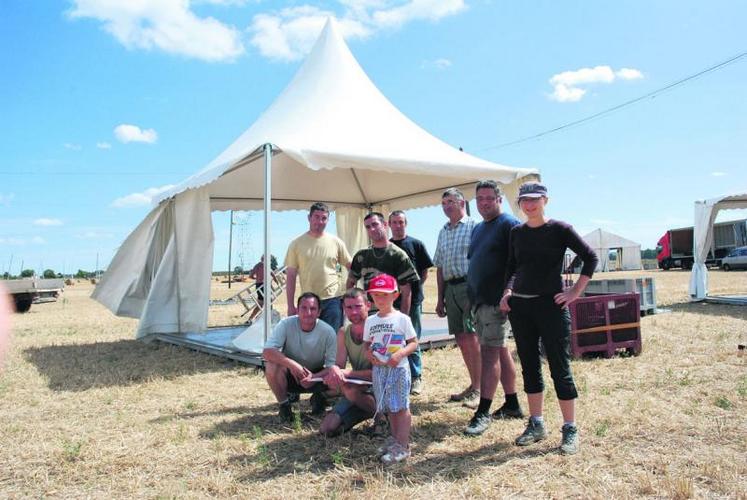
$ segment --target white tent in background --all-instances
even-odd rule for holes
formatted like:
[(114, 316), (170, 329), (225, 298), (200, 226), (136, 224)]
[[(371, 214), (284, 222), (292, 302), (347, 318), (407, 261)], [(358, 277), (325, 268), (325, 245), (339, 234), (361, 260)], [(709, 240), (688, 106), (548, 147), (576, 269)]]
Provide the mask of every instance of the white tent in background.
[[(600, 228), (593, 231), (583, 236), (583, 238), (594, 250), (597, 254), (599, 260), (596, 271), (631, 270), (642, 270), (641, 249), (640, 244), (610, 232), (605, 231)], [(616, 252), (617, 257), (615, 261), (610, 261), (609, 256), (611, 252)]]
[(373, 207), (382, 210), (407, 209), (439, 204), (442, 191), (451, 186), (464, 187), (466, 195), (473, 195), (473, 182), (486, 177), (501, 183), (509, 201), (515, 200), (520, 182), (537, 176), (537, 171), (499, 165), (462, 152), (437, 139), (412, 122), (381, 94), (362, 70), (338, 32), (333, 21), (329, 20), (312, 50), (289, 85), (253, 125), (211, 163), (156, 200), (157, 206), (123, 243), (92, 296), (118, 315), (140, 318), (138, 338), (160, 333), (200, 332), (206, 328), (213, 252), (212, 210), (265, 209), (265, 253), (269, 252), (271, 210), (307, 209), (312, 202), (325, 201), (336, 212), (337, 232), (352, 252), (367, 245), (361, 217)]
[(694, 215), (694, 247), (693, 251), (694, 259), (689, 288), (691, 299), (696, 301), (705, 299), (708, 295), (708, 272), (705, 262), (713, 244), (713, 225), (719, 211), (727, 209), (740, 209), (747, 208), (747, 193), (741, 193), (695, 202)]

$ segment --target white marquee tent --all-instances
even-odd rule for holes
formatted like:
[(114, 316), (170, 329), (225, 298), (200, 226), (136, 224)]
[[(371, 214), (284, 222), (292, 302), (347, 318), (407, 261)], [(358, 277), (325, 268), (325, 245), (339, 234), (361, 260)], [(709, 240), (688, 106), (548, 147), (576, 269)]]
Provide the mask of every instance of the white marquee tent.
[[(621, 270), (637, 270), (642, 269), (641, 252), (641, 244), (610, 232), (605, 231), (600, 228), (593, 231), (583, 236), (583, 238), (594, 250), (597, 254), (599, 261), (596, 270), (604, 272), (616, 269)], [(614, 269), (610, 269), (611, 264), (609, 257), (610, 252), (616, 250), (619, 263)]]
[(708, 272), (705, 262), (713, 244), (713, 225), (719, 211), (727, 209), (740, 209), (747, 208), (747, 193), (719, 197), (695, 202), (694, 215), (694, 262), (692, 270), (689, 289), (691, 300), (697, 301), (705, 299), (708, 295)]
[(213, 254), (212, 210), (264, 209), (265, 253), (269, 253), (272, 210), (306, 209), (315, 201), (325, 201), (335, 210), (338, 234), (352, 252), (367, 245), (361, 217), (373, 207), (384, 211), (438, 205), (443, 189), (453, 186), (462, 187), (468, 197), (476, 180), (489, 177), (500, 183), (509, 201), (514, 201), (521, 181), (537, 177), (537, 171), (499, 165), (462, 152), (437, 139), (412, 122), (381, 94), (364, 72), (337, 31), (334, 21), (329, 20), (312, 50), (290, 84), (252, 126), (210, 164), (156, 200), (156, 206), (123, 243), (92, 296), (118, 315), (139, 318), (138, 339), (161, 333), (201, 332), (206, 329)]

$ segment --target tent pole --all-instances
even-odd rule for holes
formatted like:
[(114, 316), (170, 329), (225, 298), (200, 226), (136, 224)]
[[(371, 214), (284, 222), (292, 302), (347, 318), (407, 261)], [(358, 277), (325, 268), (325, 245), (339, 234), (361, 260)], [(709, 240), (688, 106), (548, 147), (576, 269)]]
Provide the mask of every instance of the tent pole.
[(272, 152), (272, 144), (267, 143), (263, 146), (265, 163), (264, 174), (264, 268), (264, 312), (263, 316), (264, 324), (264, 329), (263, 348), (266, 343), (271, 327), (272, 311), (272, 292), (271, 269), (272, 261), (270, 251), (270, 229), (271, 207), (271, 174)]

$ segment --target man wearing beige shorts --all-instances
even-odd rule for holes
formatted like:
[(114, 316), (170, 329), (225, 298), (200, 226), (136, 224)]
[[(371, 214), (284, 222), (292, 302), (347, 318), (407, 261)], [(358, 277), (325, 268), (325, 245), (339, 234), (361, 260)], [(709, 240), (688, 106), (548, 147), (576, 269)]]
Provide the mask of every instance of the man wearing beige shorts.
[(505, 269), (508, 256), (509, 232), (519, 221), (514, 217), (501, 211), (501, 196), (497, 184), (490, 179), (476, 184), (476, 204), (483, 221), (477, 224), (472, 232), (468, 255), (467, 292), (472, 309), (481, 352), (481, 384), (479, 404), (464, 433), (473, 436), (481, 435), (491, 423), (490, 408), (500, 379), (505, 395), (505, 403), (493, 413), (493, 418), (524, 418), (518, 402), (515, 385), (516, 372), (512, 356), (506, 345), (507, 322), (498, 307), (505, 279)]

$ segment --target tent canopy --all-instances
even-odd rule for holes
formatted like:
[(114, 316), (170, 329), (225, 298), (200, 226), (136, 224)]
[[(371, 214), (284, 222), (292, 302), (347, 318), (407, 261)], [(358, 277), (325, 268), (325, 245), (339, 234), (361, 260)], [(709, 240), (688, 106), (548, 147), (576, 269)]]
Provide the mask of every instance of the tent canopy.
[(342, 205), (365, 207), (387, 203), (392, 209), (412, 208), (438, 204), (443, 190), (451, 186), (469, 184), (479, 178), (490, 178), (505, 185), (511, 185), (537, 170), (503, 166), (464, 153), (434, 137), (407, 118), (376, 88), (357, 62), (330, 19), (306, 60), (286, 89), (246, 132), (201, 171), (160, 196), (156, 203), (189, 189), (207, 185), (212, 208), (218, 210), (261, 209), (264, 196), (261, 148), (266, 142), (274, 145), (272, 197), (274, 210), (305, 209), (314, 201), (324, 201), (334, 206)]
[(619, 250), (617, 257), (619, 262), (617, 268), (621, 270), (637, 270), (642, 269), (641, 252), (641, 247), (639, 243), (610, 232), (605, 231), (599, 228), (582, 237), (594, 249), (599, 259), (596, 271), (610, 271), (609, 253), (613, 250)]
[(705, 263), (713, 243), (713, 225), (719, 210), (747, 208), (747, 193), (741, 193), (695, 202), (694, 213), (694, 246), (693, 251), (694, 259), (689, 288), (691, 299), (696, 301), (705, 299), (708, 294), (708, 271)]
[[(358, 64), (330, 18), (313, 49), (289, 85), (251, 127), (205, 168), (155, 199), (156, 206), (120, 248), (92, 296), (117, 314), (140, 318), (138, 338), (153, 334), (204, 330), (206, 325), (212, 262), (213, 236), (210, 211), (262, 209), (270, 199), (274, 210), (307, 209), (313, 201), (327, 202), (336, 211), (337, 231), (351, 252), (368, 245), (361, 218), (373, 207), (383, 211), (428, 206), (440, 203), (442, 191), (452, 186), (465, 188), (466, 197), (474, 196), (474, 181), (491, 178), (500, 184), (515, 213), (519, 213), (515, 202), (520, 183), (539, 176), (537, 171), (500, 165), (469, 155), (437, 139), (413, 123), (380, 93)], [(267, 198), (263, 165), (270, 163), (265, 145), (272, 145), (271, 172), (271, 197)]]

